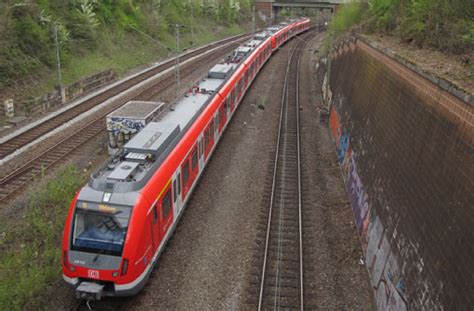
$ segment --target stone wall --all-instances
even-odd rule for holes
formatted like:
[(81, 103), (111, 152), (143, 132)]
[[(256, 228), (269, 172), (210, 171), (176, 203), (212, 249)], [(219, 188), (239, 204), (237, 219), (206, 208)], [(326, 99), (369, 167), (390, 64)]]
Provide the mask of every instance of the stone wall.
[[(20, 114), (29, 116), (44, 112), (50, 108), (55, 107), (71, 100), (75, 99), (84, 94), (92, 91), (117, 79), (117, 74), (111, 69), (109, 69), (96, 74), (80, 80), (63, 88), (63, 90), (57, 89), (38, 97), (21, 100), (14, 103), (15, 107), (15, 114)], [(2, 101), (0, 112), (4, 116), (4, 106)], [(61, 95), (61, 90), (63, 93), (64, 100)]]
[(474, 303), (474, 113), (471, 94), (464, 94), (445, 81), (431, 79), (418, 73), (387, 53), (359, 40), (353, 40), (340, 45), (332, 52), (329, 83), (331, 100), (330, 113), (330, 126), (359, 234), (378, 308), (384, 310), (424, 309), (429, 310), (472, 310)]

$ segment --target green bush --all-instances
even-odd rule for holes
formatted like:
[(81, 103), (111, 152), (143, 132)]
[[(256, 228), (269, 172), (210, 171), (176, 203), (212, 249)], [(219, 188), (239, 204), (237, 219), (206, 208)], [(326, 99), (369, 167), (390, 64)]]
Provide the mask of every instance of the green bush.
[[(55, 71), (54, 25), (58, 26), (62, 67), (67, 67), (71, 59), (81, 57), (89, 52), (94, 53), (102, 48), (101, 37), (107, 36), (125, 39), (127, 32), (139, 37), (137, 30), (148, 34), (157, 40), (166, 39), (175, 32), (174, 24), (180, 24), (188, 27), (182, 29), (182, 33), (189, 33), (191, 25), (196, 28), (200, 27), (199, 21), (207, 20), (231, 27), (237, 21), (250, 15), (252, 0), (209, 0), (203, 1), (191, 0), (69, 0), (38, 0), (11, 3), (15, 1), (0, 2), (0, 10), (2, 18), (0, 22), (0, 58), (0, 87), (7, 85), (11, 81), (36, 72)], [(194, 19), (189, 18), (193, 7)]]
[(330, 22), (328, 28), (328, 34), (326, 38), (325, 47), (326, 52), (331, 46), (334, 40), (339, 36), (345, 33), (351, 27), (355, 25), (360, 22), (363, 16), (363, 7), (361, 3), (357, 2), (352, 2), (341, 6), (337, 12), (334, 17)]
[(329, 25), (329, 32), (337, 36), (345, 32), (352, 26), (356, 24), (361, 21), (362, 15), (362, 7), (360, 3), (356, 2), (352, 2), (342, 6), (337, 12), (334, 18)]
[(442, 50), (457, 53), (462, 53), (467, 52), (473, 49), (474, 15), (474, 2), (463, 0), (369, 0), (369, 7), (370, 19), (369, 30), (380, 31), (397, 35), (403, 40), (408, 42), (413, 41), (421, 46), (426, 45)]

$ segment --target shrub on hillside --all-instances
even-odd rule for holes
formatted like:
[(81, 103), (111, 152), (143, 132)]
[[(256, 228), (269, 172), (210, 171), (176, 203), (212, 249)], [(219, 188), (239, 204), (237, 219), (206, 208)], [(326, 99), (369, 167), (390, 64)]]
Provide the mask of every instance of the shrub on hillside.
[(430, 46), (442, 50), (457, 53), (469, 52), (474, 46), (474, 1), (458, 0), (369, 0), (369, 11), (370, 17), (369, 30), (385, 32), (398, 35), (404, 41), (408, 42), (413, 41), (420, 46)]

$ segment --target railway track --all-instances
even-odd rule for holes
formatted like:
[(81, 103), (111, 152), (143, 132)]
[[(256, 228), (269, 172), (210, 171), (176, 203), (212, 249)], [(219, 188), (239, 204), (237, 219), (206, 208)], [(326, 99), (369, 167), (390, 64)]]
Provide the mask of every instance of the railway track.
[[(92, 119), (82, 125), (75, 131), (65, 136), (58, 142), (45, 150), (40, 152), (27, 162), (22, 164), (0, 179), (0, 201), (6, 200), (36, 177), (40, 175), (62, 160), (84, 144), (103, 132), (106, 128), (105, 116), (122, 105), (129, 100), (151, 100), (158, 94), (171, 87), (175, 84), (175, 80), (169, 77), (175, 73), (171, 73), (164, 75), (154, 84), (140, 91), (124, 101), (117, 101), (102, 109), (93, 115)], [(243, 37), (237, 39), (237, 43), (229, 44), (224, 49), (219, 49), (200, 58), (195, 62), (182, 65), (181, 72), (183, 76), (190, 74), (198, 67), (203, 64), (220, 58), (232, 50), (239, 44)], [(227, 41), (221, 44), (229, 43)]]
[(273, 170), (269, 207), (265, 237), (263, 261), (261, 271), (258, 304), (258, 310), (304, 309), (303, 253), (302, 244), (303, 237), (301, 187), (300, 156), (298, 85), (299, 76), (298, 71), (300, 57), (306, 42), (298, 38), (297, 42), (289, 52), (289, 58), (282, 93), (280, 118)]
[[(138, 75), (134, 76), (111, 88), (92, 97), (54, 117), (33, 127), (26, 131), (18, 135), (11, 138), (0, 144), (0, 160), (16, 151), (18, 149), (26, 145), (68, 121), (98, 105), (108, 99), (116, 95), (121, 93), (135, 85), (175, 65), (175, 59), (173, 58)], [(199, 48), (180, 57), (182, 62), (196, 56), (208, 50), (241, 38), (248, 36), (246, 33), (238, 36), (222, 40), (204, 47)]]

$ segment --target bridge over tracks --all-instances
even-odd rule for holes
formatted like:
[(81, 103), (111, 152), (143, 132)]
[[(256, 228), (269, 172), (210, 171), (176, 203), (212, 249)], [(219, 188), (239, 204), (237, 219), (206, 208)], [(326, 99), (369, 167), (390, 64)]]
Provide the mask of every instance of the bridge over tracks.
[(350, 2), (350, 0), (256, 0), (256, 9), (264, 16), (273, 20), (275, 20), (281, 10), (285, 8), (310, 8), (315, 9), (335, 11), (339, 5), (344, 4)]

